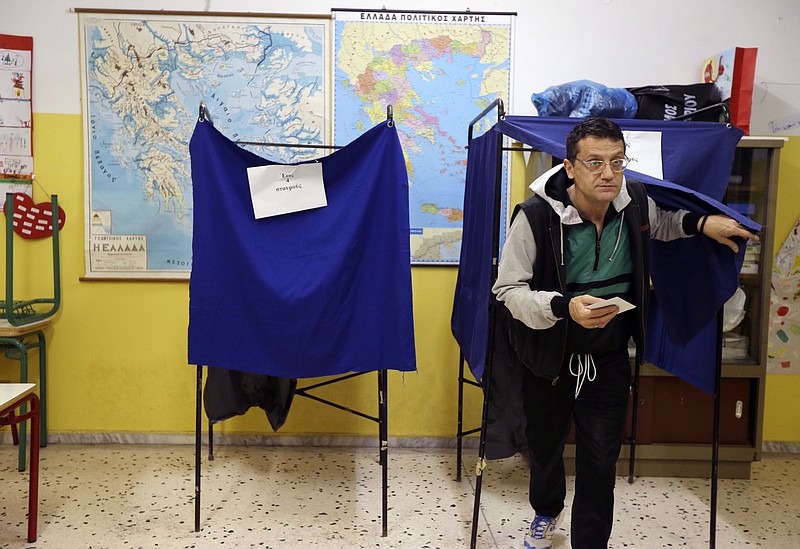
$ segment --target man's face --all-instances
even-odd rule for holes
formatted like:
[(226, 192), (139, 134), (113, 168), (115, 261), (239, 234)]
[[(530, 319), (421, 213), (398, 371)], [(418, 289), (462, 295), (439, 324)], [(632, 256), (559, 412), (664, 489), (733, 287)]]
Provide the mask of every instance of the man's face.
[(600, 173), (592, 174), (583, 161), (608, 161), (624, 158), (624, 142), (605, 138), (586, 137), (578, 143), (578, 153), (574, 163), (564, 160), (565, 169), (569, 178), (574, 180), (574, 192), (580, 195), (577, 199), (588, 205), (608, 205), (615, 199), (621, 189), (623, 173), (614, 173), (608, 164), (604, 165)]

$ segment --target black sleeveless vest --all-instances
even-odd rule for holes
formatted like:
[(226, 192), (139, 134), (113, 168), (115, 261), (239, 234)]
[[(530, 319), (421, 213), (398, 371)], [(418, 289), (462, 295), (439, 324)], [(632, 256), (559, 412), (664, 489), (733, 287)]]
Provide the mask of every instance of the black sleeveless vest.
[[(555, 291), (565, 295), (565, 275), (560, 255), (562, 234), (559, 217), (547, 202), (537, 195), (516, 206), (513, 216), (523, 212), (527, 217), (536, 243), (537, 251), (533, 266), (533, 279), (528, 283), (532, 290)], [(640, 182), (628, 179), (626, 185), (632, 200), (624, 209), (630, 239), (636, 314), (633, 337), (637, 345), (637, 362), (641, 363), (644, 352), (645, 321), (649, 291), (649, 245), (650, 235), (648, 201), (644, 187)], [(568, 322), (564, 318), (547, 330), (534, 330), (517, 320), (504, 308), (509, 318), (509, 336), (511, 344), (521, 362), (536, 375), (552, 379), (558, 376), (565, 354)]]

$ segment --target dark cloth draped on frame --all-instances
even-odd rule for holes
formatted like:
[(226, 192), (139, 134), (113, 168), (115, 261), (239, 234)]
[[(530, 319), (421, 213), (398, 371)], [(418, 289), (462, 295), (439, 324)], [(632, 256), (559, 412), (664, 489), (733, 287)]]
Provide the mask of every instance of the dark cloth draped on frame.
[[(193, 258), (189, 294), (188, 362), (258, 375), (292, 379), (388, 369), (408, 371), (416, 369), (411, 288), (407, 173), (395, 126), (385, 123), (379, 124), (345, 147), (321, 159), (328, 206), (320, 208), (260, 219), (254, 218), (246, 168), (274, 164), (237, 146), (204, 120), (196, 125), (190, 144), (194, 206)], [(286, 394), (276, 391), (288, 408)]]

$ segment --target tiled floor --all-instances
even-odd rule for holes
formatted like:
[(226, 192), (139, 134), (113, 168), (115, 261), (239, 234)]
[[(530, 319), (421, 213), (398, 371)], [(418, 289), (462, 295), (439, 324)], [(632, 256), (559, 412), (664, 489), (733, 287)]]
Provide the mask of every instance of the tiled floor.
[[(194, 446), (50, 444), (41, 454), (39, 540), (34, 544), (25, 544), (28, 474), (16, 471), (16, 449), (9, 444), (0, 445), (0, 547), (97, 548), (261, 547), (268, 548), (469, 548), (474, 494), (474, 449), (466, 455), (463, 482), (455, 482), (455, 452), (448, 449), (389, 449), (388, 537), (381, 538), (381, 468), (372, 449), (218, 446), (214, 462), (203, 462), (201, 532), (194, 533)], [(752, 480), (720, 480), (716, 547), (800, 548), (800, 455), (766, 454), (764, 460), (753, 465)], [(710, 483), (708, 479), (640, 478), (631, 485), (622, 477), (617, 484), (617, 519), (610, 548), (708, 548)], [(527, 475), (523, 460), (515, 458), (491, 463), (485, 472), (477, 548), (518, 548), (532, 515), (527, 503)], [(568, 519), (558, 531), (556, 547), (568, 548)]]

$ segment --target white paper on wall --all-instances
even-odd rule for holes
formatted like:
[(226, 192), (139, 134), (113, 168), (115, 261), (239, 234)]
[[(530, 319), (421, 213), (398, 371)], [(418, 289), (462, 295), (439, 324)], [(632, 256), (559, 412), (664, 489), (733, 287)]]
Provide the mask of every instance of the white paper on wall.
[(773, 268), (770, 313), (770, 325), (768, 343), (768, 360), (767, 373), (800, 374), (800, 218), (799, 218), (776, 256)]

